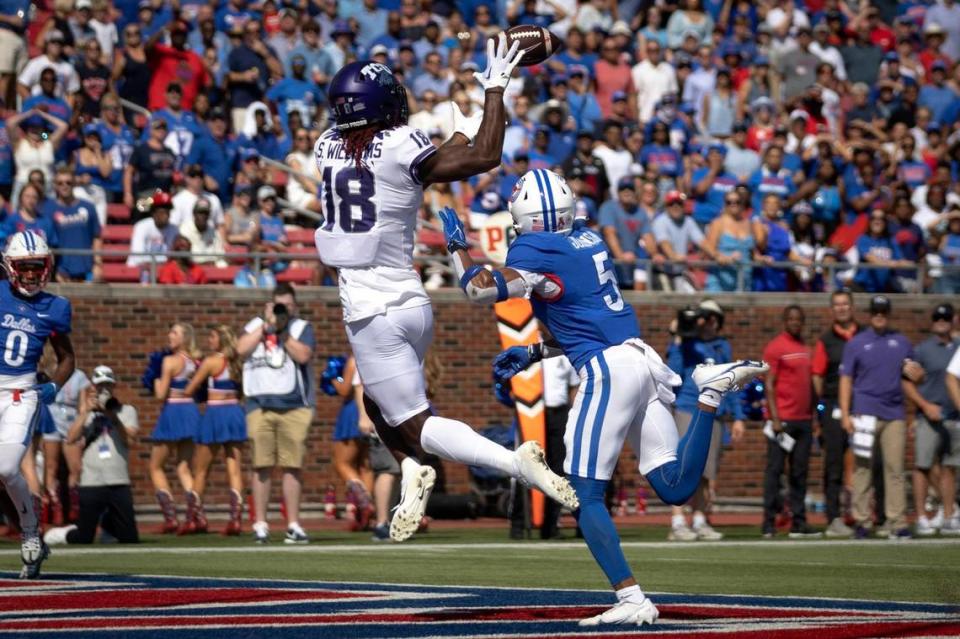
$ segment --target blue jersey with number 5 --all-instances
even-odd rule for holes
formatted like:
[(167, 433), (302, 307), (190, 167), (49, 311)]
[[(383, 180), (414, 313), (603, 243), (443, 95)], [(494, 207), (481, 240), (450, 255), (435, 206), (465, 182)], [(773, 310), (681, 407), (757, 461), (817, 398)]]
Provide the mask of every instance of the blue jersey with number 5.
[(639, 336), (639, 327), (633, 308), (624, 300), (618, 287), (610, 255), (602, 238), (588, 228), (575, 228), (570, 234), (530, 233), (519, 235), (509, 249), (505, 266), (521, 271), (542, 274), (559, 287), (559, 293), (548, 300), (534, 293), (531, 299), (535, 316), (545, 324), (578, 371), (592, 357), (609, 347)]
[(9, 281), (0, 281), (0, 388), (5, 378), (36, 375), (44, 344), (51, 334), (65, 334), (70, 332), (71, 322), (71, 307), (68, 299), (41, 291), (31, 298), (17, 296), (12, 291)]

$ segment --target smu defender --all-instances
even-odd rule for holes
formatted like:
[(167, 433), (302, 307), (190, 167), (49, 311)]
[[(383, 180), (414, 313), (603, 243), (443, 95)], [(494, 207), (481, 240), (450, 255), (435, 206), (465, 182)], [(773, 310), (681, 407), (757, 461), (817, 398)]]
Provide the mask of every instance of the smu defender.
[(418, 462), (421, 450), (469, 465), (486, 466), (517, 477), (571, 508), (578, 506), (571, 484), (548, 469), (538, 443), (528, 441), (515, 452), (495, 444), (461, 422), (432, 415), (425, 391), (422, 364), (433, 335), (432, 308), (412, 261), (416, 224), (425, 184), (457, 181), (488, 171), (500, 164), (506, 117), (502, 95), (521, 56), (517, 42), (510, 49), (503, 34), (496, 43), (487, 41), (487, 69), (476, 76), (485, 90), (484, 114), (466, 120), (458, 111), (457, 133), (438, 149), (423, 132), (407, 125), (407, 94), (386, 65), (364, 60), (345, 65), (331, 81), (328, 93), (336, 125), (317, 139), (315, 157), (323, 183), (321, 201), (325, 222), (316, 232), (316, 245), (323, 263), (339, 268), (339, 288), (347, 333), (364, 386), (366, 408), (382, 439), (402, 464), (402, 497), (391, 522), (390, 533), (393, 540), (402, 542), (417, 530), (435, 480), (435, 470)]
[(609, 253), (601, 237), (581, 224), (574, 225), (574, 196), (562, 177), (546, 170), (527, 171), (515, 187), (509, 206), (518, 236), (508, 250), (505, 268), (489, 270), (473, 263), (468, 253), (462, 224), (452, 209), (440, 211), (447, 243), (462, 286), (472, 302), (484, 303), (529, 296), (538, 320), (548, 328), (559, 348), (544, 343), (513, 347), (500, 354), (493, 363), (496, 377), (506, 380), (543, 358), (565, 353), (579, 372), (581, 383), (565, 429), (566, 458), (563, 466), (579, 498), (580, 508), (574, 512), (591, 552), (616, 591), (618, 604), (603, 614), (580, 621), (580, 625), (653, 623), (660, 613), (640, 589), (620, 549), (619, 537), (602, 498), (626, 438), (639, 459), (639, 469), (665, 503), (684, 504), (700, 481), (709, 448), (714, 414), (722, 395), (767, 370), (764, 362), (742, 361), (724, 365), (701, 366), (692, 374), (700, 389), (699, 405), (687, 434), (678, 442), (677, 428), (669, 408), (681, 379), (662, 362), (658, 354), (641, 340), (635, 314), (618, 289)]
[[(59, 389), (71, 377), (75, 367), (73, 349), (68, 335), (71, 329), (71, 306), (67, 299), (42, 291), (53, 270), (53, 260), (45, 241), (32, 231), (21, 231), (11, 237), (4, 253), (3, 262), (9, 279), (0, 283), (0, 409), (0, 478), (19, 513), (22, 534), (21, 557), (23, 565), (20, 578), (31, 579), (38, 577), (42, 563), (50, 552), (40, 538), (38, 528), (38, 517), (30, 491), (20, 471), (20, 466), (39, 418), (39, 405), (53, 403)], [(57, 358), (57, 364), (49, 382), (37, 384), (37, 372), (44, 345), (49, 338)]]

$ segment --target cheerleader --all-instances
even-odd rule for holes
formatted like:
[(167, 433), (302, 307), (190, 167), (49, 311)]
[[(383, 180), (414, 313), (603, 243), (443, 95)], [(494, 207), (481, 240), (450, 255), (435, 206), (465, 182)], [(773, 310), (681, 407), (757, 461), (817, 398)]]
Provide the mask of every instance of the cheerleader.
[(355, 530), (366, 530), (375, 511), (370, 495), (373, 487), (373, 474), (369, 462), (369, 436), (372, 431), (372, 422), (366, 420), (361, 423), (354, 387), (359, 384), (359, 377), (355, 381), (356, 367), (354, 357), (350, 356), (345, 360), (341, 357), (330, 358), (321, 380), (321, 388), (326, 394), (339, 396), (343, 401), (334, 426), (332, 453), (334, 466), (338, 474), (346, 484), (348, 512), (353, 511), (354, 519), (349, 526)]
[(208, 346), (212, 353), (205, 358), (184, 392), (190, 397), (206, 380), (208, 388), (206, 410), (200, 423), (193, 460), (194, 474), (193, 494), (196, 504), (195, 528), (199, 531), (206, 531), (207, 525), (202, 502), (208, 470), (219, 449), (223, 448), (228, 479), (230, 487), (230, 519), (224, 531), (224, 535), (239, 535), (241, 531), (242, 507), (242, 480), (241, 469), (243, 444), (247, 439), (245, 412), (240, 405), (238, 397), (242, 388), (241, 379), (243, 364), (237, 352), (235, 334), (227, 325), (218, 325), (209, 333)]
[[(194, 519), (195, 506), (190, 461), (200, 422), (200, 413), (192, 397), (185, 393), (189, 380), (196, 370), (196, 361), (199, 357), (195, 343), (194, 331), (191, 325), (181, 322), (172, 324), (168, 334), (168, 345), (171, 353), (162, 358), (159, 377), (153, 381), (154, 396), (166, 400), (152, 434), (153, 443), (150, 459), (150, 474), (164, 518), (163, 533), (190, 532), (189, 526)], [(175, 455), (177, 475), (187, 499), (186, 528), (179, 530), (175, 505), (164, 470), (164, 463), (171, 454)]]

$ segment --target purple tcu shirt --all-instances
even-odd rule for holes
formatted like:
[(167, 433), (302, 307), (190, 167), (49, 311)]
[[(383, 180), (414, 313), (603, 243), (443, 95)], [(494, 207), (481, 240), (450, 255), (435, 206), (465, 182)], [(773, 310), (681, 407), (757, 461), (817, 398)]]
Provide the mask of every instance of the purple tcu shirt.
[(841, 365), (839, 369), (840, 375), (852, 377), (853, 392), (851, 413), (870, 415), (886, 420), (905, 419), (904, 400), (901, 383), (901, 371), (904, 359), (913, 357), (912, 344), (901, 334), (891, 330), (880, 336), (870, 327), (858, 333), (845, 344)]

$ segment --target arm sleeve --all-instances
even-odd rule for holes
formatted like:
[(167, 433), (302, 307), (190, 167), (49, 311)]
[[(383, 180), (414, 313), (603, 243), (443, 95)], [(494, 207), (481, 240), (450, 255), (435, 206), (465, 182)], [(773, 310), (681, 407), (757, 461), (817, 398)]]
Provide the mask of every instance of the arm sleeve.
[(415, 185), (421, 185), (422, 181), (419, 173), (421, 164), (428, 158), (437, 152), (437, 148), (431, 143), (429, 137), (420, 130), (412, 127), (400, 127), (397, 131), (397, 135), (402, 137), (392, 149), (401, 173), (410, 178)]
[(947, 367), (946, 372), (955, 377), (960, 378), (960, 347), (955, 352), (949, 363)]
[(65, 298), (57, 298), (57, 307), (55, 312), (51, 313), (52, 317), (52, 325), (57, 334), (66, 335), (71, 332), (72, 316), (72, 307), (70, 302)]
[(817, 340), (814, 350), (811, 366), (811, 374), (822, 376), (826, 374), (828, 365), (828, 356), (824, 344), (822, 340)]
[(296, 340), (312, 348), (315, 348), (316, 344), (315, 336), (313, 328), (310, 323), (306, 323), (303, 330)]
[(843, 354), (840, 366), (839, 367), (839, 374), (842, 376), (846, 376), (853, 377), (856, 371), (856, 355), (855, 350), (852, 346), (853, 340), (846, 342), (843, 350)]
[(774, 376), (778, 376), (779, 363), (780, 361), (779, 354), (773, 342), (769, 342), (764, 349), (762, 359), (767, 362), (770, 368), (769, 373)]

